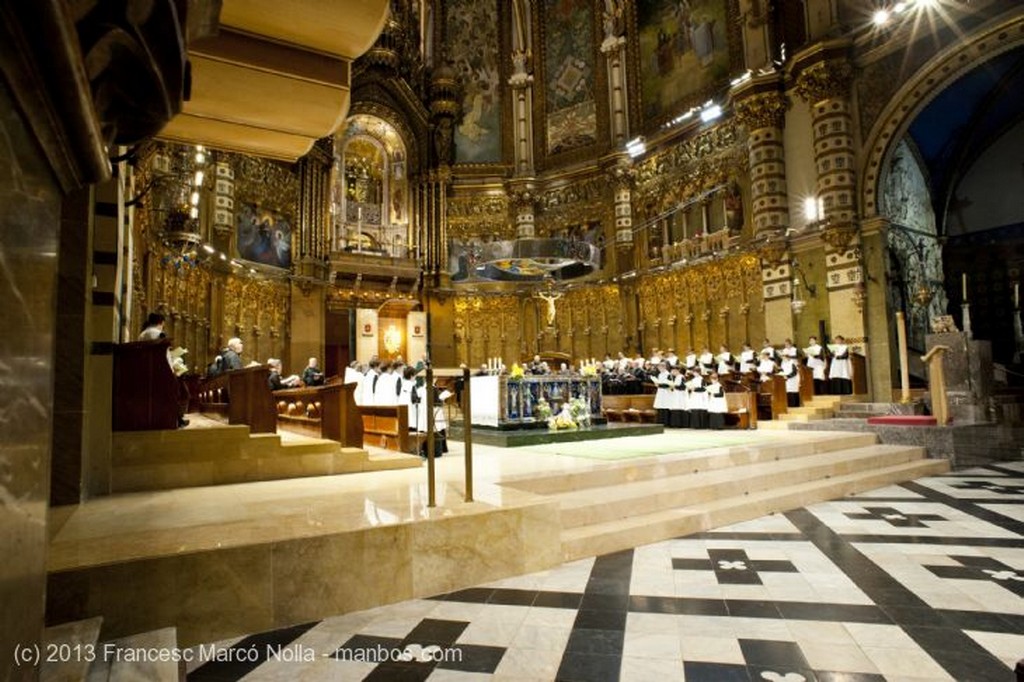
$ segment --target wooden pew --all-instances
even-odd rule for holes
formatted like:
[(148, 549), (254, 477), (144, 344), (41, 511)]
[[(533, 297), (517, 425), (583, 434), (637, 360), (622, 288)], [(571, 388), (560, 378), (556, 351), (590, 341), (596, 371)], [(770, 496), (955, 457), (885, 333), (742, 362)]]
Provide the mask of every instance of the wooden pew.
[(758, 409), (758, 417), (770, 420), (775, 419), (788, 411), (787, 397), (785, 388), (785, 378), (774, 374), (769, 380), (760, 384), (757, 397)]
[(370, 445), (407, 453), (412, 453), (415, 446), (415, 434), (410, 434), (408, 420), (408, 406), (404, 405), (384, 406), (371, 406), (363, 405), (358, 408), (361, 415), (362, 423), (363, 441), (364, 445)]
[(359, 409), (354, 400), (355, 384), (332, 383), (325, 386), (284, 389), (272, 392), (276, 403), (278, 424), (284, 428), (301, 432), (314, 437), (337, 441), (344, 446), (361, 448), (363, 444), (363, 424)]
[(725, 416), (726, 427), (735, 427), (741, 429), (756, 429), (758, 416), (757, 403), (757, 393), (741, 383), (729, 381), (723, 384), (726, 390), (725, 395), (729, 412)]
[(801, 364), (798, 368), (800, 379), (800, 388), (799, 392), (801, 405), (808, 405), (813, 399), (814, 395), (813, 370)]
[(602, 415), (609, 421), (629, 421), (649, 423), (655, 423), (657, 419), (657, 412), (653, 406), (655, 394), (607, 394), (602, 397)]
[(178, 398), (180, 390), (178, 380), (171, 370), (166, 356), (171, 343), (167, 340), (123, 343), (114, 346), (113, 359), (112, 425), (113, 431), (128, 431), (177, 429), (179, 416)]
[(268, 384), (269, 368), (263, 364), (227, 372), (205, 381), (200, 390), (200, 411), (205, 414), (211, 414), (226, 417), (229, 424), (243, 424), (248, 425), (252, 433), (276, 433), (277, 417), (274, 398)]

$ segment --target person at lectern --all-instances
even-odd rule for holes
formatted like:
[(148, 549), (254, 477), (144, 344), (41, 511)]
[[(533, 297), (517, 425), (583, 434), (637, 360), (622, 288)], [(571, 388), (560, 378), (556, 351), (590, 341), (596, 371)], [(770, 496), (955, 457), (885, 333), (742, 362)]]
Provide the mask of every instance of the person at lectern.
[[(448, 425), (444, 408), (444, 402), (452, 396), (451, 392), (445, 389), (440, 389), (435, 385), (430, 388), (434, 393), (434, 422), (435, 448), (435, 458), (448, 451), (446, 438)], [(414, 390), (412, 399), (417, 405), (417, 431), (421, 433), (427, 433), (428, 429), (426, 404), (427, 392), (426, 385), (418, 385)], [(420, 457), (427, 457), (427, 443), (425, 438), (420, 449)]]
[(309, 357), (307, 367), (303, 370), (302, 377), (302, 382), (307, 386), (319, 386), (324, 384), (324, 373), (318, 368), (318, 361), (316, 357)]

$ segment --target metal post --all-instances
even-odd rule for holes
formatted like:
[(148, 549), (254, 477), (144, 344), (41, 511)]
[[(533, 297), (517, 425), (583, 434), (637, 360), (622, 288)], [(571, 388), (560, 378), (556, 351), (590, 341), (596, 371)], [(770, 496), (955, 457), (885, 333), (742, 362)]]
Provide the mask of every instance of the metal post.
[(432, 368), (429, 364), (426, 369), (425, 388), (425, 405), (427, 412), (426, 428), (427, 432), (427, 458), (428, 480), (428, 507), (436, 507), (435, 482), (435, 437), (434, 433), (435, 427), (434, 402), (433, 373)]
[(464, 367), (462, 376), (463, 380), (462, 400), (463, 418), (463, 432), (465, 471), (465, 491), (464, 498), (466, 502), (473, 502), (472, 446), (471, 408), (470, 373), (469, 367)]

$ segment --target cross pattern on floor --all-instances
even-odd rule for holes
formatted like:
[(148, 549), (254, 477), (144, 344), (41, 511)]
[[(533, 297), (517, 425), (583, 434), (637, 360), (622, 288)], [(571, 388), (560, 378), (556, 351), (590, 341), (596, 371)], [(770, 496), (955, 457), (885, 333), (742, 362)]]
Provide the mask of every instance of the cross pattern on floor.
[(330, 657), (340, 660), (378, 663), (376, 667), (364, 680), (426, 680), (436, 668), (466, 672), (493, 674), (506, 650), (502, 647), (455, 643), (457, 639), (468, 626), (470, 622), (433, 619), (422, 619), (403, 639), (357, 634), (350, 638), (333, 653)]
[(798, 572), (796, 567), (788, 560), (750, 559), (745, 549), (707, 549), (709, 559), (672, 558), (672, 567), (677, 570), (713, 570), (719, 584), (738, 584), (759, 585), (763, 584), (759, 572)]
[(961, 490), (971, 490), (986, 491), (1004, 495), (1024, 495), (1024, 486), (1020, 485), (1009, 485), (991, 480), (971, 480), (948, 484), (950, 487)]
[(961, 566), (924, 566), (938, 577), (950, 579), (985, 580), (993, 582), (1021, 597), (1024, 597), (1024, 571), (1016, 569), (990, 557), (968, 556), (951, 556), (951, 558), (959, 562)]
[(946, 521), (945, 517), (935, 514), (915, 514), (900, 511), (892, 507), (873, 507), (863, 506), (864, 512), (844, 512), (845, 516), (853, 520), (878, 520), (885, 521), (894, 527), (905, 527), (926, 528), (930, 527), (923, 521)]

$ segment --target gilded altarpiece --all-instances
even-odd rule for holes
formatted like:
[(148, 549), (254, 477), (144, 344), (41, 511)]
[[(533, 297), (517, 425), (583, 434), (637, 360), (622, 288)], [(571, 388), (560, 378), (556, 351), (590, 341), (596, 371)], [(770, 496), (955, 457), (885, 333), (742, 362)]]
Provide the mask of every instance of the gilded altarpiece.
[(454, 320), (456, 352), (459, 361), (470, 367), (478, 367), (487, 362), (489, 358), (500, 357), (509, 365), (520, 357), (522, 350), (521, 322), (523, 315), (521, 299), (513, 295), (501, 296), (461, 296), (454, 299)]
[(660, 273), (643, 278), (638, 285), (640, 319), (638, 328), (644, 352), (649, 353), (655, 348), (672, 348), (681, 354), (691, 347), (699, 351), (706, 345), (716, 354), (721, 343), (737, 353), (745, 340), (763, 337), (764, 315), (761, 305), (761, 271), (759, 258), (752, 254), (741, 254), (666, 273)]
[(613, 284), (583, 286), (570, 290), (556, 302), (557, 349), (568, 354), (575, 360), (592, 358), (603, 359), (607, 353), (615, 357), (618, 352), (625, 350), (626, 331), (619, 287)]

